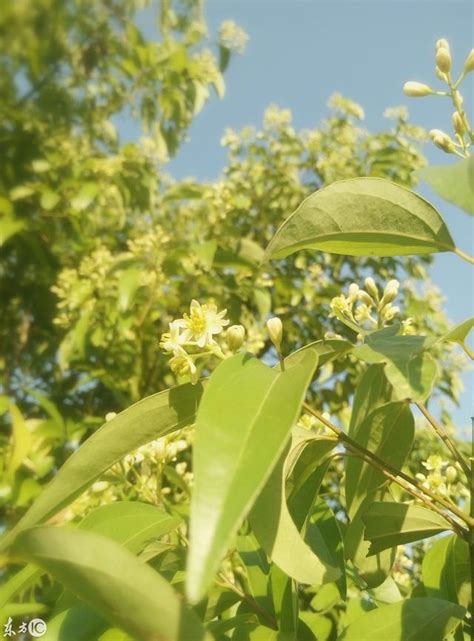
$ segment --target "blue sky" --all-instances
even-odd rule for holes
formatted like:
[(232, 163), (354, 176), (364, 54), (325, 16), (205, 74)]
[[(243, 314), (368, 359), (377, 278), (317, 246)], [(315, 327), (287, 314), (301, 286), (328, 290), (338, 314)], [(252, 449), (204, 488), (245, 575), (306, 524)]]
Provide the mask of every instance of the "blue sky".
[[(295, 127), (312, 127), (327, 115), (326, 103), (331, 94), (337, 91), (359, 102), (366, 112), (365, 126), (372, 131), (385, 127), (382, 113), (387, 106), (408, 105), (412, 122), (428, 128), (449, 129), (452, 110), (448, 98), (407, 99), (402, 92), (403, 83), (410, 79), (434, 84), (434, 44), (442, 36), (450, 42), (455, 68), (460, 69), (467, 54), (474, 45), (474, 3), (470, 0), (409, 0), (331, 0), (207, 0), (206, 17), (211, 35), (215, 34), (224, 19), (233, 19), (244, 28), (250, 38), (245, 54), (234, 57), (226, 74), (226, 95), (224, 100), (213, 99), (196, 118), (189, 132), (189, 138), (171, 164), (170, 171), (177, 177), (193, 176), (202, 179), (214, 179), (223, 167), (225, 155), (219, 141), (226, 126), (238, 129), (246, 125), (261, 123), (264, 110), (271, 103), (292, 109)], [(438, 254), (432, 273), (433, 280), (447, 296), (446, 306), (451, 318), (458, 323), (474, 313), (474, 275), (468, 264), (451, 254)], [(424, 185), (418, 190), (439, 207), (457, 244), (470, 253), (474, 253), (474, 220), (454, 207), (444, 204)], [(473, 410), (473, 377), (463, 397), (463, 406), (456, 416), (465, 426)], [(452, 158), (428, 144), (424, 151), (431, 163), (452, 162)], [(474, 105), (474, 73), (463, 88), (472, 112)]]

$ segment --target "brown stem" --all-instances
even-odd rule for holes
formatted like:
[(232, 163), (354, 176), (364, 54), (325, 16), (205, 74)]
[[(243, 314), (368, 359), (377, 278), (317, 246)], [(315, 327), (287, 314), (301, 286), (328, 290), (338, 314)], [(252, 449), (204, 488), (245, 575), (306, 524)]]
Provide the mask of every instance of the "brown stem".
[(434, 502), (442, 505), (450, 511), (470, 527), (474, 527), (474, 519), (446, 499), (437, 495), (429, 489), (422, 486), (418, 480), (413, 478), (384, 461), (374, 453), (364, 447), (354, 440), (342, 430), (326, 419), (316, 410), (305, 402), (304, 408), (326, 426), (339, 436), (341, 440), (345, 445), (367, 457), (372, 464), (376, 464), (384, 470), (385, 470), (395, 477), (403, 480), (407, 483), (419, 490), (422, 494), (431, 498)]
[(470, 468), (466, 461), (448, 435), (441, 424), (437, 422), (435, 418), (430, 413), (426, 407), (421, 403), (415, 403), (415, 404), (430, 424), (435, 432), (448, 448), (453, 456), (455, 460), (457, 460), (461, 466), (468, 480), (469, 480), (471, 472)]

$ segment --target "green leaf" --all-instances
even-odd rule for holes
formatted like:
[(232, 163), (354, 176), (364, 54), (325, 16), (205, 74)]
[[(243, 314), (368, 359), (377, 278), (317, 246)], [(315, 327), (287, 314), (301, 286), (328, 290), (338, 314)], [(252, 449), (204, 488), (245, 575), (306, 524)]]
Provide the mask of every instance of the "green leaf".
[(305, 540), (316, 555), (325, 563), (330, 566), (338, 568), (340, 576), (336, 580), (338, 590), (343, 599), (346, 595), (346, 589), (345, 566), (344, 549), (340, 529), (337, 521), (331, 509), (324, 498), (318, 496), (313, 511), (306, 528), (305, 536)]
[(350, 423), (348, 431), (349, 435), (353, 435), (358, 429), (360, 425), (370, 412), (391, 400), (392, 391), (384, 374), (384, 364), (373, 364), (367, 368), (357, 386), (354, 397), (352, 408)]
[(193, 457), (194, 485), (191, 506), (190, 533), (190, 552), (188, 561), (187, 594), (192, 602), (197, 602), (203, 596), (240, 524), (248, 513), (281, 455), (290, 435), (291, 428), (298, 418), (305, 393), (317, 364), (317, 354), (307, 350), (296, 363), (282, 372), (266, 366), (258, 360), (246, 354), (238, 354), (220, 364), (211, 377), (205, 392), (198, 412)]
[(443, 641), (447, 635), (455, 629), (463, 619), (465, 612), (464, 608), (446, 601), (430, 598), (414, 598), (385, 606), (371, 611), (358, 618), (338, 637), (338, 641)]
[(80, 189), (76, 196), (72, 199), (70, 203), (72, 208), (77, 211), (81, 212), (87, 208), (94, 200), (98, 193), (100, 188), (98, 184), (89, 182), (84, 184)]
[(386, 363), (384, 373), (394, 389), (394, 392), (399, 399), (409, 398), (414, 400), (423, 402), (430, 395), (438, 374), (437, 364), (431, 355), (424, 351), (429, 345), (430, 339), (424, 336), (404, 336), (392, 335), (392, 326), (369, 334), (366, 338), (365, 344), (354, 348), (353, 352), (356, 357), (369, 363)]
[(454, 534), (450, 536), (445, 536), (435, 541), (424, 557), (422, 565), (422, 580), (427, 596), (445, 599), (467, 607), (470, 600), (470, 575), (469, 552), (468, 544)]
[(141, 551), (150, 540), (154, 540), (174, 530), (181, 522), (180, 518), (169, 514), (156, 506), (139, 502), (119, 501), (111, 504), (102, 506), (86, 515), (79, 524), (80, 529), (90, 531), (108, 537), (121, 544), (135, 554)]
[(391, 502), (375, 502), (363, 513), (362, 518), (366, 526), (365, 533), (365, 538), (371, 542), (369, 555), (374, 554), (390, 547), (423, 539), (444, 531), (450, 528), (446, 520), (432, 511), (420, 506)]
[(314, 249), (337, 254), (359, 256), (394, 256), (452, 251), (455, 246), (447, 227), (434, 207), (420, 196), (390, 181), (379, 178), (356, 178), (336, 182), (310, 195), (282, 225), (277, 231), (266, 250), (265, 259), (282, 258), (301, 249)]
[(373, 501), (373, 496), (369, 496), (363, 502), (347, 528), (344, 537), (344, 549), (346, 558), (352, 561), (357, 570), (358, 575), (366, 584), (368, 588), (376, 588), (386, 581), (395, 560), (397, 548), (388, 549), (371, 556), (367, 556), (370, 546), (370, 542), (364, 539), (365, 527), (362, 517), (366, 509)]
[(327, 456), (338, 443), (337, 439), (328, 437), (320, 437), (316, 438), (313, 436), (292, 447), (291, 457), (297, 456), (296, 460), (291, 462), (291, 469), (287, 469), (288, 477), (286, 487), (288, 499), (288, 507), (292, 518), (298, 530), (302, 530), (315, 502), (322, 482), (330, 462)]
[(23, 568), (10, 577), (7, 582), (0, 586), (0, 611), (3, 611), (3, 607), (14, 597), (18, 594), (20, 594), (35, 585), (35, 584), (41, 576), (42, 572), (33, 566), (28, 566)]
[(25, 459), (29, 453), (32, 446), (32, 436), (26, 425), (22, 414), (16, 405), (11, 405), (9, 410), (12, 426), (12, 437), (13, 445), (6, 469), (7, 478), (12, 481), (18, 468), (24, 463)]
[(60, 195), (50, 190), (45, 190), (41, 195), (40, 200), (40, 204), (42, 208), (48, 211), (54, 209), (60, 200)]
[[(388, 403), (379, 407), (366, 417), (352, 438), (386, 462), (400, 470), (412, 446), (414, 437), (414, 420), (408, 403), (401, 401)], [(345, 489), (346, 493), (346, 505), (350, 516), (354, 515), (363, 501), (368, 495), (372, 494), (386, 482), (386, 477), (372, 466), (356, 457), (350, 457), (347, 462), (346, 469)]]
[(474, 361), (474, 354), (465, 341), (474, 326), (474, 317), (472, 317), (455, 326), (455, 327), (440, 337), (432, 342), (430, 346), (443, 342), (454, 342), (459, 344), (465, 351), (470, 358)]
[(456, 205), (468, 213), (474, 214), (474, 156), (447, 166), (429, 166), (417, 171), (417, 175), (427, 182), (433, 190), (446, 200)]
[(4, 550), (19, 532), (46, 520), (68, 505), (108, 469), (128, 453), (153, 440), (194, 422), (203, 386), (186, 384), (148, 397), (131, 406), (106, 423), (98, 430), (70, 457), (24, 516), (14, 528), (0, 540), (0, 549)]
[(340, 572), (335, 564), (331, 563), (332, 559), (321, 561), (301, 537), (299, 531), (291, 517), (286, 503), (284, 466), (286, 455), (286, 451), (274, 469), (270, 478), (259, 496), (249, 517), (252, 528), (260, 544), (274, 563), (289, 576), (301, 583), (318, 585), (336, 580), (340, 576)]
[(97, 611), (87, 604), (83, 603), (79, 604), (66, 609), (55, 616), (48, 620), (48, 626), (46, 634), (42, 637), (44, 641), (96, 641), (99, 637), (110, 625)]
[(309, 349), (315, 351), (318, 355), (318, 367), (321, 367), (327, 363), (349, 353), (354, 347), (354, 345), (348, 341), (341, 339), (322, 339), (308, 344), (285, 357), (285, 363), (290, 366), (293, 360), (294, 359), (298, 359), (303, 352)]
[(142, 274), (142, 269), (132, 267), (124, 271), (120, 277), (118, 289), (118, 306), (120, 311), (123, 312), (129, 308), (133, 302), (136, 293), (140, 285)]
[(209, 641), (212, 637), (206, 633), (194, 612), (186, 608), (182, 600), (165, 580), (151, 568), (139, 560), (123, 547), (107, 538), (92, 533), (66, 527), (37, 527), (22, 532), (17, 538), (13, 547), (14, 553), (30, 562), (35, 563), (113, 623), (119, 626), (136, 638), (146, 641), (191, 641)]

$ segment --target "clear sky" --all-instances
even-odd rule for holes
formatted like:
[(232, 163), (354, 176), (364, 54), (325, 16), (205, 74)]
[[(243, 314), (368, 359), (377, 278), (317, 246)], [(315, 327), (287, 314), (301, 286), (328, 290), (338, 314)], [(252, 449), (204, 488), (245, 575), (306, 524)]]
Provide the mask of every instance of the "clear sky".
[[(450, 42), (455, 68), (460, 69), (467, 54), (474, 45), (474, 0), (305, 0), (207, 0), (205, 7), (210, 33), (215, 34), (223, 20), (232, 19), (245, 29), (250, 39), (244, 55), (234, 57), (226, 74), (226, 95), (224, 100), (212, 99), (196, 118), (189, 132), (189, 138), (169, 167), (171, 173), (177, 177), (193, 176), (202, 179), (216, 178), (224, 164), (225, 153), (219, 141), (226, 126), (238, 129), (245, 125), (261, 123), (264, 110), (271, 103), (292, 109), (295, 127), (314, 127), (327, 113), (326, 102), (335, 90), (359, 102), (366, 112), (365, 126), (371, 130), (384, 129), (383, 111), (387, 106), (408, 105), (412, 122), (428, 128), (449, 129), (452, 110), (448, 99), (435, 98), (409, 99), (402, 94), (403, 83), (410, 79), (434, 84), (434, 44), (442, 36)], [(474, 313), (474, 271), (468, 264), (451, 254), (437, 254), (431, 277), (447, 296), (446, 307), (451, 318), (458, 323)], [(443, 203), (424, 185), (418, 190), (439, 207), (457, 244), (470, 253), (474, 253), (474, 219), (456, 208)], [(462, 407), (455, 417), (466, 426), (473, 411), (473, 376), (467, 378)], [(449, 163), (453, 159), (428, 143), (424, 151), (431, 163)], [(474, 110), (474, 72), (464, 90), (470, 112)]]

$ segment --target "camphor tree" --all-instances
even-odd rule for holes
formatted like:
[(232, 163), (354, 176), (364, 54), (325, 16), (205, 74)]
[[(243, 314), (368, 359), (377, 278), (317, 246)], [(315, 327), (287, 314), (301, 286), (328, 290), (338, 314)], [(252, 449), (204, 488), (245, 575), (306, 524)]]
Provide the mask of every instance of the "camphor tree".
[[(4, 138), (12, 165), (2, 178), (4, 253), (11, 341), (5, 351), (5, 417), (12, 436), (5, 440), (4, 500), (7, 531), (0, 543), (5, 580), (0, 599), (4, 620), (39, 614), (47, 620), (49, 639), (205, 639), (439, 639), (470, 634), (468, 553), (473, 517), (467, 515), (469, 462), (466, 449), (427, 409), (429, 396), (457, 398), (459, 363), (450, 343), (464, 344), (472, 321), (451, 330), (439, 310), (436, 295), (418, 289), (433, 251), (456, 251), (445, 223), (431, 205), (409, 190), (412, 172), (423, 164), (414, 142), (423, 134), (408, 124), (404, 111), (396, 111), (393, 131), (372, 135), (360, 128), (361, 108), (336, 95), (328, 120), (315, 130), (295, 133), (288, 111), (269, 108), (262, 131), (225, 132), (230, 159), (221, 179), (214, 183), (174, 182), (162, 172), (166, 154), (174, 153), (193, 112), (201, 107), (210, 82), (222, 93), (222, 75), (208, 52), (195, 52), (205, 33), (197, 4), (162, 5), (160, 44), (147, 43), (132, 23), (134, 3), (98, 3), (99, 15), (81, 12), (82, 3), (64, 3), (66, 24), (83, 25), (84, 34), (25, 62), (26, 47), (13, 54), (5, 73), (13, 91)], [(110, 118), (129, 106), (132, 80), (149, 97), (138, 107), (149, 136), (139, 146), (101, 140)], [(472, 212), (468, 158), (446, 170), (423, 169), (436, 188)], [(458, 113), (452, 149), (468, 157), (472, 133), (449, 72), (438, 60), (442, 42), (436, 58)], [(63, 92), (72, 110), (55, 142), (43, 102), (49, 91)], [(110, 38), (109, 52), (77, 78), (77, 55), (83, 60), (85, 36)], [(222, 70), (231, 48), (242, 48), (246, 35), (228, 23), (221, 28), (219, 50)], [(27, 160), (13, 157), (28, 118), (37, 125), (37, 146)], [(12, 80), (26, 68), (36, 77), (23, 96), (31, 114), (22, 120)], [(36, 284), (52, 297), (43, 318), (31, 297)], [(413, 407), (417, 406), (440, 442), (414, 428)], [(425, 555), (413, 542), (446, 531)], [(26, 257), (37, 269), (45, 252), (49, 269), (22, 270)], [(52, 153), (66, 139), (72, 156)], [(85, 440), (106, 412), (108, 421)], [(399, 294), (399, 278), (411, 279)], [(72, 153), (80, 142), (85, 153)]]

